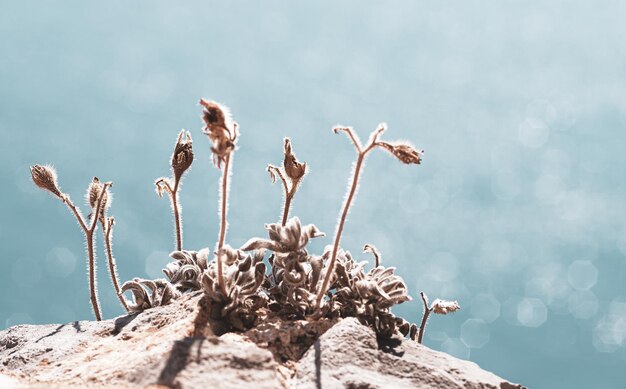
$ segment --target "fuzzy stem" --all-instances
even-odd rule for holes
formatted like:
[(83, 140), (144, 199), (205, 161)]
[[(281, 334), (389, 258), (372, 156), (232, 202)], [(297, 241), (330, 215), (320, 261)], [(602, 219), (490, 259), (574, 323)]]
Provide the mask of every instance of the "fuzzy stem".
[(93, 231), (87, 231), (86, 234), (88, 257), (89, 278), (90, 298), (93, 310), (97, 321), (102, 321), (101, 314), (99, 305), (97, 293), (95, 261), (94, 250), (93, 235)]
[(222, 179), (221, 196), (221, 212), (220, 229), (217, 247), (217, 261), (218, 283), (221, 292), (226, 298), (227, 294), (223, 273), (223, 262), (221, 250), (224, 244), (227, 226), (227, 211), (228, 189), (228, 179), (231, 153), (228, 153), (224, 159), (224, 163)]
[(359, 152), (355, 167), (349, 194), (344, 204), (343, 209), (336, 232), (333, 247), (331, 258), (328, 269), (326, 273), (321, 287), (316, 298), (316, 306), (319, 310), (324, 295), (325, 295), (331, 277), (333, 273), (341, 237), (345, 221), (351, 204), (357, 189), (359, 177), (363, 162), (366, 155), (372, 148), (370, 145), (366, 150)]
[(113, 225), (113, 220), (109, 219), (106, 223), (103, 219), (101, 222), (105, 239), (106, 252), (108, 260), (108, 265), (109, 271), (113, 285), (119, 300), (126, 311), (130, 312), (129, 308), (122, 294), (120, 289), (116, 267), (115, 259), (113, 256), (111, 240), (111, 236)]
[(420, 295), (422, 299), (424, 307), (424, 312), (423, 316), (419, 330), (418, 339), (418, 343), (421, 344), (422, 342), (426, 324), (429, 316), (432, 310), (429, 308), (428, 304), (428, 300), (424, 292), (420, 292)]
[(286, 193), (285, 197), (285, 201), (283, 209), (282, 226), (284, 227), (286, 224), (288, 217), (288, 216), (290, 209), (291, 202), (295, 191), (290, 191)]
[(173, 190), (171, 191), (170, 196), (172, 207), (174, 215), (176, 234), (176, 243), (177, 251), (182, 251), (182, 243), (181, 216), (178, 204), (178, 195), (179, 181), (176, 179)]

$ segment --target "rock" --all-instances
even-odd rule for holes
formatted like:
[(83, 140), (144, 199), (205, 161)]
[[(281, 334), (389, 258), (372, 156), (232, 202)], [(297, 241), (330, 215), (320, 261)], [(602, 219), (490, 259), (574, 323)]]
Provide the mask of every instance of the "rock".
[[(312, 388), (521, 388), (479, 368), (476, 364), (434, 351), (398, 336), (386, 341), (379, 341), (373, 331), (352, 318), (320, 324), (306, 322), (268, 323), (245, 334), (232, 333), (216, 336), (208, 326), (197, 336), (195, 320), (198, 315), (200, 293), (187, 295), (170, 305), (147, 310), (141, 313), (98, 322), (83, 321), (60, 325), (19, 325), (0, 332), (0, 384), (4, 387), (60, 388), (77, 387), (150, 387), (195, 388), (199, 387)], [(288, 360), (305, 352), (300, 361)], [(315, 331), (327, 331), (320, 336)]]

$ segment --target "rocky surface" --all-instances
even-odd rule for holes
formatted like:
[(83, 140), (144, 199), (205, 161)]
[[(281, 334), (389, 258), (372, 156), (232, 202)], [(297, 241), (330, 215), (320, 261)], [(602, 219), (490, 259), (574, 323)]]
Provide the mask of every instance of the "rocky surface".
[[(199, 336), (195, 323), (200, 295), (195, 293), (170, 305), (148, 310), (141, 313), (99, 322), (82, 321), (61, 325), (19, 325), (0, 332), (0, 387), (54, 388), (81, 387), (150, 387), (194, 388), (201, 387), (246, 388), (435, 388), (522, 388), (479, 368), (476, 364), (458, 359), (398, 337), (383, 341), (378, 340), (374, 332), (354, 319), (346, 319), (335, 322), (309, 323), (305, 321), (286, 323), (268, 323), (245, 334), (232, 333), (216, 336), (208, 325)], [(302, 355), (298, 362), (292, 359)]]

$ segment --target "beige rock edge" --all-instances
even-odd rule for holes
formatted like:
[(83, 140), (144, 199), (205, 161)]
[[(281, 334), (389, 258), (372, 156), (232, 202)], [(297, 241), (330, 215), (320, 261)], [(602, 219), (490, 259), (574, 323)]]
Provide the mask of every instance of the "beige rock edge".
[[(227, 333), (219, 337), (205, 331), (204, 337), (192, 337), (200, 293), (186, 296), (170, 305), (148, 310), (141, 313), (98, 322), (83, 321), (60, 325), (19, 325), (0, 332), (0, 386), (10, 388), (71, 388), (75, 387), (104, 388), (168, 387), (179, 388), (219, 387), (224, 388), (426, 388), (523, 388), (482, 369), (474, 363), (457, 359), (447, 354), (435, 351), (398, 336), (384, 342), (378, 340), (371, 329), (350, 318), (327, 324), (328, 330), (318, 338), (316, 333), (321, 327), (304, 321), (287, 323), (275, 322), (265, 324), (247, 334)], [(298, 361), (280, 361), (290, 347), (305, 353)], [(313, 344), (305, 351), (303, 346)]]

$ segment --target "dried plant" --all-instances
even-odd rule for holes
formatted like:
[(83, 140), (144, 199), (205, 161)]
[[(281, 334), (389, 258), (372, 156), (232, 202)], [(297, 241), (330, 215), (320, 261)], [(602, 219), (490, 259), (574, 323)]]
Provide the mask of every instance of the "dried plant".
[(360, 173), (367, 154), (375, 148), (380, 147), (390, 152), (403, 163), (408, 164), (420, 164), (423, 151), (417, 151), (412, 146), (407, 143), (390, 143), (377, 140), (386, 129), (386, 123), (381, 123), (371, 135), (366, 146), (362, 145), (356, 133), (349, 127), (336, 127), (332, 130), (336, 133), (345, 132), (353, 143), (357, 153), (357, 159), (354, 166), (353, 176), (343, 208), (336, 231), (329, 265), (324, 277), (321, 287), (317, 293), (316, 306), (321, 309), (323, 298), (328, 289), (329, 283), (333, 275), (341, 238), (345, 222), (349, 209), (357, 190)]
[[(373, 244), (365, 244), (363, 251), (373, 256), (373, 266), (367, 271), (368, 261), (355, 261), (350, 252), (340, 247), (341, 238), (350, 207), (354, 200), (365, 160), (370, 151), (378, 147), (384, 149), (405, 164), (421, 164), (422, 152), (405, 142), (389, 142), (378, 140), (387, 127), (381, 123), (363, 146), (355, 132), (350, 127), (335, 127), (334, 133), (345, 132), (355, 147), (357, 155), (347, 193), (339, 217), (333, 242), (319, 255), (309, 253), (307, 247), (311, 239), (326, 236), (314, 224), (302, 225), (298, 217), (289, 218), (291, 203), (307, 171), (307, 165), (296, 158), (289, 138), (284, 138), (284, 153), (282, 166), (268, 165), (267, 169), (273, 182), (281, 180), (284, 191), (284, 201), (280, 223), (265, 224), (269, 238), (252, 238), (237, 250), (226, 244), (228, 197), (233, 154), (238, 136), (238, 129), (227, 108), (217, 102), (201, 99), (203, 132), (211, 142), (212, 162), (221, 172), (219, 211), (220, 227), (215, 251), (206, 248), (199, 251), (183, 250), (182, 222), (178, 194), (182, 177), (192, 164), (194, 156), (191, 135), (184, 130), (179, 133), (171, 160), (172, 177), (155, 180), (158, 196), (168, 193), (173, 211), (176, 236), (176, 250), (170, 254), (172, 261), (163, 269), (166, 279), (151, 280), (135, 278), (119, 287), (111, 240), (114, 218), (107, 215), (111, 202), (110, 183), (102, 183), (95, 177), (85, 196), (92, 212), (86, 221), (79, 210), (59, 188), (55, 171), (51, 167), (36, 165), (31, 168), (32, 178), (36, 185), (63, 201), (74, 214), (86, 237), (89, 269), (89, 279), (92, 305), (97, 319), (101, 319), (97, 296), (93, 234), (99, 221), (102, 226), (110, 272), (114, 288), (124, 306), (130, 313), (168, 304), (186, 292), (203, 291), (200, 314), (218, 321), (228, 330), (245, 330), (269, 320), (306, 319), (307, 323), (316, 323), (323, 327), (338, 317), (357, 317), (362, 323), (372, 326), (380, 336), (386, 337), (398, 332), (421, 343), (428, 318), (431, 313), (446, 314), (461, 309), (456, 301), (435, 300), (429, 305), (427, 296), (421, 292), (424, 313), (420, 327), (392, 314), (391, 307), (411, 300), (406, 283), (395, 272), (395, 267), (384, 267), (380, 251)], [(126, 292), (131, 292), (132, 300), (128, 301), (122, 296)], [(266, 252), (270, 267), (269, 274), (264, 261)]]
[(424, 292), (420, 292), (420, 296), (421, 296), (424, 307), (424, 312), (420, 327), (419, 328), (419, 334), (417, 339), (418, 343), (422, 343), (424, 333), (426, 324), (430, 314), (433, 313), (437, 314), (444, 315), (455, 312), (460, 310), (460, 306), (457, 301), (449, 301), (437, 299), (435, 300), (429, 306), (428, 298)]
[(406, 285), (400, 276), (394, 275), (395, 267), (386, 268), (380, 265), (380, 254), (374, 245), (367, 244), (363, 251), (373, 253), (377, 265), (365, 274), (364, 267), (366, 262), (356, 263), (349, 253), (339, 249), (338, 257), (336, 282), (330, 287), (337, 290), (337, 300), (341, 307), (342, 316), (355, 316), (367, 323), (372, 324), (379, 334), (390, 335), (395, 331), (398, 320), (389, 310), (393, 306), (411, 300)]
[[(213, 304), (216, 313), (218, 318), (226, 318), (231, 326), (237, 329), (242, 330), (249, 328), (256, 322), (258, 309), (265, 305), (266, 299), (261, 293), (260, 288), (265, 278), (266, 267), (263, 261), (264, 250), (260, 250), (247, 255), (240, 250), (232, 249), (229, 245), (224, 245), (214, 260), (208, 263), (208, 267), (202, 276), (202, 288)], [(219, 285), (218, 265), (221, 261), (225, 270), (223, 277), (224, 283), (223, 287)]]
[(283, 185), (285, 200), (282, 213), (282, 227), (286, 224), (292, 200), (307, 170), (306, 167), (306, 163), (300, 163), (296, 157), (292, 150), (291, 142), (289, 138), (284, 138), (284, 153), (283, 168), (272, 165), (268, 165), (267, 170), (269, 172), (272, 182), (275, 183), (278, 175)]
[(149, 280), (138, 278), (134, 278), (133, 280), (125, 282), (122, 286), (122, 293), (131, 291), (135, 302), (127, 302), (130, 312), (138, 312), (155, 307), (169, 304), (174, 299), (178, 298), (181, 293), (168, 281), (164, 279)]
[(202, 116), (205, 126), (203, 130), (204, 134), (208, 136), (212, 144), (211, 150), (213, 155), (213, 163), (218, 169), (222, 169), (222, 181), (220, 193), (220, 227), (218, 241), (216, 249), (217, 275), (217, 283), (222, 295), (228, 295), (226, 285), (224, 278), (223, 266), (222, 249), (224, 245), (227, 227), (227, 210), (229, 186), (229, 170), (233, 152), (236, 146), (236, 141), (238, 136), (237, 123), (233, 122), (228, 108), (216, 102), (201, 99), (199, 103), (203, 108)]
[(178, 201), (178, 194), (182, 177), (187, 170), (191, 167), (194, 156), (192, 145), (192, 138), (188, 131), (181, 130), (178, 136), (174, 151), (171, 160), (172, 178), (160, 178), (155, 181), (156, 191), (160, 198), (165, 191), (169, 195), (172, 211), (174, 216), (176, 243), (176, 250), (182, 250), (183, 244), (181, 208)]
[(309, 255), (306, 246), (311, 238), (321, 237), (326, 235), (319, 231), (315, 225), (302, 226), (298, 218), (294, 217), (284, 225), (276, 223), (264, 226), (268, 231), (269, 239), (255, 238), (251, 239), (242, 246), (241, 251), (262, 250), (271, 250), (270, 263), (272, 268), (271, 276), (268, 280), (268, 291), (273, 300), (272, 306), (274, 310), (301, 316), (312, 313), (314, 307), (315, 295), (323, 264), (322, 258)]
[(203, 249), (198, 252), (194, 251), (175, 251), (169, 255), (174, 261), (169, 263), (163, 271), (171, 283), (181, 292), (201, 290), (202, 275), (208, 266), (209, 249)]
[(99, 302), (97, 291), (94, 233), (98, 221), (101, 217), (103, 210), (108, 209), (110, 196), (107, 192), (108, 188), (113, 185), (111, 182), (101, 183), (96, 176), (89, 187), (86, 196), (91, 209), (90, 219), (86, 220), (67, 194), (63, 193), (60, 189), (57, 182), (57, 175), (55, 171), (51, 166), (43, 165), (35, 165), (31, 167), (31, 175), (34, 182), (37, 186), (49, 192), (65, 203), (76, 218), (85, 236), (87, 251), (88, 271), (89, 277), (90, 299), (96, 320), (100, 321), (102, 317)]
[[(113, 254), (112, 243), (112, 232), (115, 221), (115, 218), (107, 216), (108, 209), (110, 208), (112, 200), (112, 195), (108, 189), (104, 192), (104, 196), (100, 210), (99, 219), (102, 227), (103, 237), (105, 245), (105, 251), (107, 258), (108, 268), (112, 283), (119, 300), (125, 310), (129, 313), (129, 308), (126, 303), (126, 300), (123, 298), (118, 279), (116, 262)], [(87, 200), (92, 210), (96, 207), (98, 196), (102, 189), (103, 184), (95, 176), (88, 190)]]

